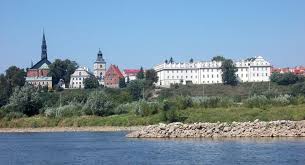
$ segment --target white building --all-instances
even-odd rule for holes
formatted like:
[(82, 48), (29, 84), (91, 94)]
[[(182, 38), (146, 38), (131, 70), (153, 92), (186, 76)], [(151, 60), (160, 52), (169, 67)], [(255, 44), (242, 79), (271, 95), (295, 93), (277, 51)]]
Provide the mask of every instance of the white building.
[(98, 52), (96, 61), (94, 63), (93, 68), (93, 72), (95, 77), (98, 78), (99, 82), (100, 85), (104, 85), (104, 77), (106, 73), (106, 62), (103, 57), (103, 55), (100, 49), (99, 52)]
[(137, 75), (140, 71), (139, 69), (124, 69), (123, 71), (123, 75), (125, 79), (125, 83), (126, 82), (130, 81), (135, 80)]
[(79, 67), (79, 69), (78, 67), (72, 75), (71, 75), (69, 88), (84, 88), (84, 81), (85, 79), (91, 77), (89, 76), (93, 76), (93, 74), (89, 72), (88, 68), (84, 67)]
[[(157, 86), (168, 87), (172, 84), (182, 83), (183, 84), (191, 83), (194, 84), (211, 84), (222, 83), (222, 73), (221, 68), (222, 62), (212, 61), (205, 62), (201, 61), (199, 62), (175, 63), (165, 63), (157, 65), (154, 68), (159, 78), (156, 84)], [(268, 81), (271, 73), (271, 64), (260, 56), (259, 56), (252, 60), (244, 60), (235, 62), (235, 66), (236, 66), (238, 70), (236, 74), (240, 82), (255, 82)]]

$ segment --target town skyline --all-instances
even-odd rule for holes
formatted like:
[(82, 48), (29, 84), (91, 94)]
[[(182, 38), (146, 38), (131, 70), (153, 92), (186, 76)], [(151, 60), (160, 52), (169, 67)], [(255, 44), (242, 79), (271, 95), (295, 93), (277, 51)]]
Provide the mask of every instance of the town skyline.
[[(112, 64), (118, 65), (120, 69), (131, 68), (150, 68), (172, 57), (177, 61), (188, 61), (191, 57), (196, 61), (207, 61), (216, 55), (220, 55), (237, 60), (260, 55), (269, 61), (276, 67), (292, 67), (305, 64), (305, 49), (302, 45), (305, 41), (305, 11), (302, 6), (305, 6), (305, 2), (299, 1), (292, 3), (281, 1), (258, 1), (246, 4), (241, 1), (227, 2), (196, 2), (184, 4), (183, 1), (176, 1), (148, 3), (142, 3), (138, 1), (133, 1), (129, 3), (105, 2), (92, 1), (89, 3), (69, 1), (59, 3), (43, 2), (1, 1), (0, 20), (3, 26), (0, 27), (0, 42), (1, 46), (0, 53), (1, 60), (0, 69), (1, 74), (12, 64), (22, 68), (30, 67), (32, 60), (34, 64), (39, 60), (40, 52), (41, 35), (44, 27), (48, 46), (48, 57), (52, 62), (56, 59), (70, 59), (75, 61), (81, 66), (91, 68), (100, 47), (108, 66)], [(68, 8), (72, 8), (68, 14), (63, 12)], [(86, 14), (77, 11), (81, 9), (86, 10)], [(273, 7), (272, 13), (268, 11), (268, 7)], [(240, 15), (242, 10), (245, 15)], [(255, 9), (259, 8), (259, 14)]]

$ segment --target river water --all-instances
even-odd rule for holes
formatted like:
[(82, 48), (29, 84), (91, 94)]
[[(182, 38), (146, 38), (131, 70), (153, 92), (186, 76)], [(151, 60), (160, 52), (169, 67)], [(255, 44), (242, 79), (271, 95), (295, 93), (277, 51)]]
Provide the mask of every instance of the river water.
[(283, 164), (296, 164), (305, 165), (305, 138), (247, 138), (225, 139), (131, 139), (125, 138), (126, 132), (70, 132), (68, 133), (0, 133), (0, 164), (7, 165), (13, 164), (20, 165), (27, 164), (31, 165), (58, 164), (73, 164), (77, 165), (82, 164), (88, 165), (103, 164), (166, 164), (217, 164), (221, 165), (232, 164), (256, 164), (254, 165), (264, 164), (276, 165)]

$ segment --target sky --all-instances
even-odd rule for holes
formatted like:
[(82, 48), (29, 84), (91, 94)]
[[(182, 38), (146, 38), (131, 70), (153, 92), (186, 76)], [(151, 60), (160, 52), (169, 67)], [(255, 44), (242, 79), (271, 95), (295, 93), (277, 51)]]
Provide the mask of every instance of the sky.
[(305, 65), (305, 0), (150, 0), (59, 0), (0, 0), (0, 73), (4, 72), (9, 66), (14, 65), (23, 68), (30, 67), (31, 61), (35, 63), (40, 60), (40, 50), (43, 28), (45, 31), (48, 48), (48, 57), (51, 62), (57, 59), (68, 59), (76, 61), (80, 66), (87, 66), (92, 70), (97, 53), (100, 48), (107, 63), (118, 65), (120, 69), (133, 68), (151, 68), (155, 65), (163, 62), (171, 57), (177, 62), (189, 61), (190, 57), (197, 61), (207, 61), (217, 54), (236, 60), (261, 55), (277, 67)]

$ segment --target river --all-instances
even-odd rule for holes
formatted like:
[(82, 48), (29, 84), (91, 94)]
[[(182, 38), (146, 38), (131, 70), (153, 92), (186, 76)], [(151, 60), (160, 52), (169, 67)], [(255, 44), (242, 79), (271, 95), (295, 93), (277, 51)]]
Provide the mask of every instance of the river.
[(305, 165), (305, 138), (247, 138), (225, 139), (212, 139), (208, 138), (200, 139), (129, 139), (125, 137), (126, 132), (63, 132), (61, 133), (0, 133), (0, 164), (7, 165), (19, 165), (23, 164), (34, 165), (72, 164), (77, 165), (83, 164), (87, 165), (104, 164), (195, 164), (214, 164), (218, 165), (231, 164), (251, 164), (255, 165), (264, 164), (274, 165), (283, 164), (296, 164)]

